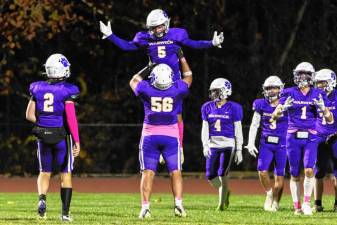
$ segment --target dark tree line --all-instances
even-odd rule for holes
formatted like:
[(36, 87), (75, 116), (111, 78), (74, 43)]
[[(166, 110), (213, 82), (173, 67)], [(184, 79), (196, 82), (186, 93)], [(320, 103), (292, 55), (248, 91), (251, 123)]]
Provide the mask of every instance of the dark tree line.
[[(190, 95), (184, 104), (185, 132), (185, 147), (186, 161), (183, 168), (188, 171), (203, 171), (203, 160), (201, 152), (200, 131), (200, 108), (203, 102), (207, 101), (209, 84), (215, 77), (225, 77), (233, 83), (233, 100), (240, 102), (244, 108), (245, 137), (252, 113), (251, 106), (254, 99), (261, 96), (261, 85), (266, 77), (273, 74), (279, 75), (288, 86), (292, 84), (292, 69), (302, 61), (310, 61), (316, 69), (329, 68), (336, 71), (337, 27), (337, 1), (333, 0), (278, 0), (274, 1), (262, 0), (158, 1), (145, 0), (119, 1), (98, 1), (6, 0), (0, 2), (0, 130), (0, 173), (36, 173), (35, 145), (33, 137), (28, 133), (32, 126), (24, 121), (25, 109), (29, 96), (28, 89), (29, 83), (42, 79), (43, 65), (49, 55), (56, 52), (65, 54), (71, 63), (72, 73), (71, 81), (76, 83), (80, 87), (82, 94), (77, 106), (81, 132), (82, 148), (81, 159), (76, 162), (77, 172), (103, 172), (107, 173), (134, 172), (138, 171), (138, 143), (141, 127), (120, 127), (98, 126), (90, 127), (85, 124), (142, 124), (143, 115), (141, 102), (134, 97), (128, 85), (128, 81), (134, 73), (147, 63), (146, 52), (124, 52), (106, 40), (102, 40), (98, 24), (99, 20), (111, 21), (113, 32), (124, 39), (131, 40), (136, 32), (145, 28), (146, 15), (154, 8), (162, 8), (168, 12), (173, 27), (185, 27), (192, 39), (211, 39), (214, 30), (223, 31), (226, 37), (222, 49), (198, 50), (183, 48), (187, 59), (193, 71), (194, 79)], [(237, 169), (255, 169), (255, 161), (245, 154), (244, 164)]]

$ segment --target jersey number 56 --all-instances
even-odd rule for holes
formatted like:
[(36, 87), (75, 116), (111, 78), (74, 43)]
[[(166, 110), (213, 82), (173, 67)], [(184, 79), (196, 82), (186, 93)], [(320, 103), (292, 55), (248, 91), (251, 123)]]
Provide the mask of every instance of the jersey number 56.
[(163, 97), (165, 98), (159, 97), (151, 97), (151, 110), (155, 112), (171, 112), (173, 109), (173, 99), (170, 97)]

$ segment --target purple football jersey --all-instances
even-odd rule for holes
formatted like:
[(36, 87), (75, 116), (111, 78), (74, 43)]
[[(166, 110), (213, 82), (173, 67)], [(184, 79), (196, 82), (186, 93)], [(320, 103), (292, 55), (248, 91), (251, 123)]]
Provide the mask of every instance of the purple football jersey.
[(134, 37), (133, 41), (129, 42), (122, 39), (113, 34), (108, 37), (108, 39), (124, 50), (128, 50), (131, 51), (139, 49), (146, 49), (151, 61), (157, 64), (163, 63), (169, 65), (172, 69), (174, 74), (173, 79), (174, 81), (182, 78), (181, 77), (179, 59), (177, 54), (178, 50), (181, 46), (186, 46), (199, 49), (204, 48), (209, 48), (213, 46), (212, 41), (194, 40), (190, 40), (186, 30), (181, 28), (170, 28), (168, 32), (164, 36), (159, 38), (152, 35), (147, 31), (138, 32)]
[(316, 121), (319, 116), (319, 111), (317, 107), (314, 103), (313, 99), (319, 99), (319, 95), (322, 95), (324, 101), (326, 105), (330, 104), (328, 100), (325, 92), (317, 88), (311, 87), (308, 93), (304, 95), (297, 86), (285, 89), (284, 89), (281, 95), (280, 103), (283, 104), (289, 95), (294, 99), (293, 105), (288, 109), (288, 130), (306, 130), (310, 129), (315, 130), (316, 126)]
[(337, 120), (336, 122), (337, 116), (337, 109), (336, 111), (337, 105), (337, 90), (333, 90), (327, 97), (330, 103), (330, 105), (326, 105), (333, 114), (334, 119), (334, 123), (332, 124), (328, 124), (323, 116), (323, 112), (321, 112), (320, 111), (319, 116), (316, 122), (316, 130), (318, 131), (318, 135), (321, 136), (327, 136), (336, 132), (337, 130)]
[(43, 127), (60, 127), (64, 126), (65, 112), (65, 101), (70, 100), (76, 98), (79, 94), (79, 90), (77, 86), (64, 81), (62, 82), (50, 83), (46, 81), (39, 81), (31, 84), (29, 90), (31, 95), (33, 99), (36, 103), (37, 125)]
[(204, 103), (201, 109), (202, 119), (209, 123), (209, 136), (222, 136), (230, 138), (234, 138), (235, 131), (234, 130), (234, 122), (241, 121), (243, 116), (242, 106), (237, 103), (232, 101), (227, 102), (219, 108), (217, 106), (215, 101), (209, 101)]
[(189, 91), (187, 83), (181, 80), (175, 81), (171, 87), (165, 90), (160, 90), (152, 86), (149, 81), (144, 80), (139, 82), (135, 90), (135, 94), (140, 97), (143, 102), (144, 106), (144, 123), (152, 125), (167, 125), (176, 124), (177, 122), (178, 107), (181, 103), (183, 99), (187, 95)]
[(253, 110), (260, 114), (261, 118), (262, 136), (269, 136), (267, 135), (282, 137), (286, 138), (285, 137), (287, 130), (288, 126), (288, 122), (287, 111), (285, 111), (283, 115), (274, 123), (269, 122), (270, 118), (276, 107), (272, 106), (271, 105), (268, 100), (267, 101), (264, 97), (263, 99), (256, 99), (253, 104)]

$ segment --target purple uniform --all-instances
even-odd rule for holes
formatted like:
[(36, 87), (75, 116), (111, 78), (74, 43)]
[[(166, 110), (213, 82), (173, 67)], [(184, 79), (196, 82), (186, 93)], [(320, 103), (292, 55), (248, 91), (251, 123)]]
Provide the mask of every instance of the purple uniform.
[(258, 171), (268, 171), (271, 163), (274, 159), (275, 164), (274, 169), (274, 173), (278, 176), (284, 176), (285, 172), (286, 160), (286, 136), (288, 125), (288, 120), (286, 111), (275, 123), (270, 123), (271, 114), (273, 113), (276, 107), (272, 106), (269, 101), (264, 98), (262, 99), (256, 99), (253, 104), (253, 110), (261, 115), (261, 125), (262, 129), (261, 134), (259, 151), (258, 160)]
[[(46, 81), (40, 81), (31, 84), (29, 90), (32, 98), (36, 103), (37, 127), (54, 128), (66, 127), (65, 116), (65, 101), (73, 101), (79, 94), (79, 90), (77, 86), (63, 81), (63, 82), (50, 83)], [(57, 164), (59, 167), (61, 172), (71, 172), (73, 168), (72, 144), (72, 140), (68, 134), (67, 137), (54, 145), (43, 143), (43, 141), (39, 139), (37, 140), (38, 146), (38, 151), (39, 169), (43, 172), (51, 172), (53, 160), (56, 159)]]
[(234, 139), (235, 135), (234, 126), (234, 122), (241, 121), (243, 116), (242, 106), (237, 103), (232, 101), (227, 102), (219, 108), (217, 106), (215, 101), (208, 101), (201, 107), (202, 120), (207, 121), (209, 125), (209, 142), (211, 153), (210, 157), (206, 158), (206, 176), (208, 180), (210, 180), (218, 176), (222, 176), (226, 175), (230, 166), (234, 153), (235, 142)]
[(139, 147), (139, 158), (141, 170), (149, 170), (156, 171), (160, 155), (162, 154), (170, 173), (175, 170), (181, 170), (181, 152), (179, 148), (179, 135), (177, 122), (178, 106), (182, 100), (188, 93), (188, 87), (187, 83), (181, 80), (177, 80), (168, 90), (159, 90), (152, 86), (149, 81), (143, 81), (139, 82), (134, 93), (140, 97), (144, 105), (144, 121), (141, 141)]
[(186, 46), (197, 49), (208, 48), (212, 47), (212, 41), (197, 41), (189, 39), (189, 37), (186, 30), (181, 28), (170, 28), (164, 36), (159, 38), (152, 35), (147, 31), (138, 32), (135, 36), (133, 40), (129, 42), (122, 39), (113, 34), (107, 38), (114, 43), (119, 47), (124, 50), (130, 51), (135, 50), (142, 49), (146, 49), (151, 61), (157, 64), (163, 63), (169, 65), (172, 69), (174, 73), (173, 80), (181, 79), (179, 60), (177, 53), (179, 48), (182, 46)]
[(325, 120), (322, 113), (319, 114), (319, 117), (316, 123), (316, 128), (318, 132), (319, 141), (317, 158), (317, 162), (315, 166), (315, 178), (323, 178), (326, 174), (328, 166), (330, 166), (330, 160), (332, 160), (333, 166), (333, 171), (336, 178), (337, 176), (337, 142), (335, 137), (329, 139), (326, 144), (326, 140), (328, 136), (334, 134), (337, 130), (337, 120), (336, 122), (337, 116), (337, 92), (335, 89), (327, 96), (331, 104), (328, 108), (333, 114), (334, 120), (334, 124), (328, 124)]
[(287, 97), (290, 96), (294, 99), (293, 105), (288, 110), (288, 129), (286, 143), (287, 153), (290, 166), (290, 174), (295, 177), (298, 177), (300, 173), (300, 168), (303, 160), (304, 168), (313, 168), (317, 159), (317, 149), (318, 141), (316, 127), (316, 121), (319, 116), (319, 110), (312, 99), (319, 99), (319, 95), (322, 95), (324, 101), (327, 105), (328, 101), (325, 92), (316, 88), (311, 87), (309, 91), (305, 96), (298, 87), (292, 87), (284, 90), (281, 97), (280, 102), (284, 103)]

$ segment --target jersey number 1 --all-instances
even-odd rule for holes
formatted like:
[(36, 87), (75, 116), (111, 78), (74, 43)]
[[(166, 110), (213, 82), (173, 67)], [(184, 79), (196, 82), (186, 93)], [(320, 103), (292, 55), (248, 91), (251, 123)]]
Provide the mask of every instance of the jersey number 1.
[(44, 104), (43, 111), (46, 112), (53, 112), (54, 110), (53, 104), (54, 102), (54, 95), (51, 93), (45, 93), (44, 96)]

